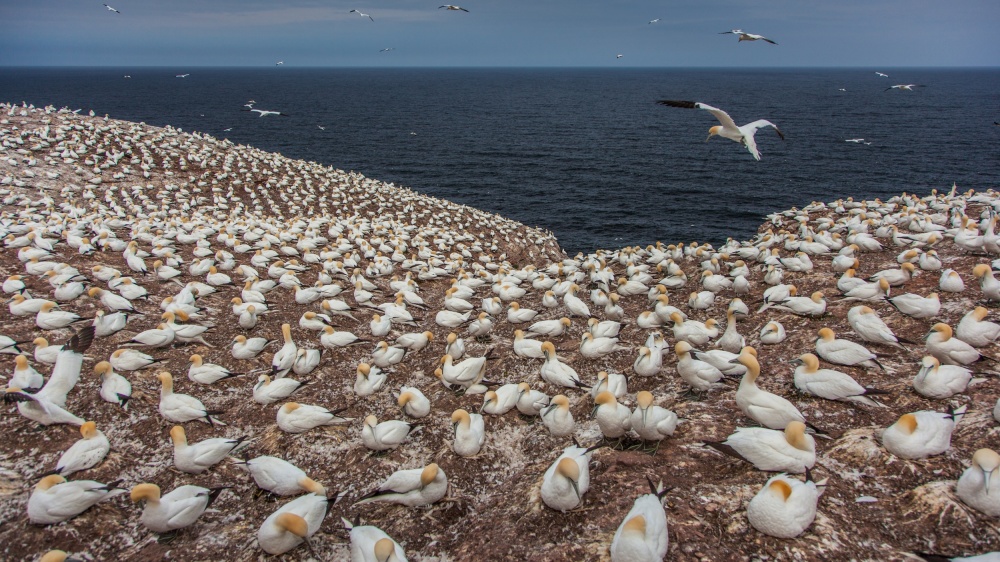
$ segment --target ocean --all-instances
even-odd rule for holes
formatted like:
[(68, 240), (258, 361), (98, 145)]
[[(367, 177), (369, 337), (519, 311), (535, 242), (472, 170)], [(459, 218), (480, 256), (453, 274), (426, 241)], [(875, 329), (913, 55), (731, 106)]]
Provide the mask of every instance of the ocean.
[[(932, 190), (1000, 188), (1000, 69), (876, 69), (890, 75), (882, 79), (871, 69), (333, 69), (281, 67), (268, 68), (0, 68), (0, 101), (62, 106), (122, 119), (177, 127), (336, 167), (500, 214), (553, 232), (569, 253), (655, 242), (724, 242), (727, 237), (749, 239), (767, 214), (820, 199), (890, 197), (906, 190), (924, 195)], [(785, 134), (784, 142), (770, 129), (758, 130), (759, 163), (739, 144), (717, 137), (706, 143), (708, 128), (718, 123), (709, 112), (657, 106), (658, 99), (696, 100), (726, 110), (739, 125), (763, 118), (774, 122)], [(259, 117), (242, 106), (251, 98), (258, 109), (282, 111), (290, 117)], [(913, 91), (884, 90), (893, 84), (925, 84)]]

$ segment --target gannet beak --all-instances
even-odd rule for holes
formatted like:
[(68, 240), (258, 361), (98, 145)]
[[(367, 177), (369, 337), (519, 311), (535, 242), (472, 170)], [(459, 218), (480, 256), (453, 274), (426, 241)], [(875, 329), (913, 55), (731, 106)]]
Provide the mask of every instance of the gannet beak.
[(710, 134), (706, 139), (705, 143), (706, 142), (707, 142), (711, 139), (712, 135)]
[(987, 497), (990, 493), (989, 487), (990, 485), (990, 480), (992, 471), (984, 471), (984, 487)]
[(580, 495), (578, 483), (576, 480), (570, 480), (576, 495), (579, 500), (580, 496)]
[(592, 410), (590, 417), (592, 419), (597, 416), (596, 415), (597, 411), (599, 407), (599, 405), (595, 405), (593, 409)]

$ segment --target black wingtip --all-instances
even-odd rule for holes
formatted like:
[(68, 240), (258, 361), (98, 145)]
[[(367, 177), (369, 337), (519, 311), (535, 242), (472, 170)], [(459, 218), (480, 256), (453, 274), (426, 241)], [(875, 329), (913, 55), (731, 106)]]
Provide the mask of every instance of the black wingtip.
[(70, 340), (65, 349), (81, 354), (85, 353), (89, 348), (93, 342), (95, 335), (95, 327), (91, 325), (84, 328), (75, 334)]
[(658, 100), (656, 103), (660, 105), (679, 108), (696, 109), (697, 107), (697, 102), (680, 100)]

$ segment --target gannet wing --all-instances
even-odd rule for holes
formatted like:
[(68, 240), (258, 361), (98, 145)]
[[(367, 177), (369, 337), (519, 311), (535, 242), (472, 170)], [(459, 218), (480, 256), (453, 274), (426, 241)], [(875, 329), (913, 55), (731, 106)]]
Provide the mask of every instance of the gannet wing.
[(699, 102), (672, 100), (660, 100), (655, 103), (665, 106), (692, 109), (703, 109), (708, 111), (716, 117), (725, 128), (740, 129), (733, 120), (725, 111)]
[(784, 135), (776, 125), (767, 120), (762, 119), (747, 124), (738, 128), (751, 136), (752, 136), (756, 130), (765, 127), (772, 127), (777, 133), (780, 138), (784, 140)]

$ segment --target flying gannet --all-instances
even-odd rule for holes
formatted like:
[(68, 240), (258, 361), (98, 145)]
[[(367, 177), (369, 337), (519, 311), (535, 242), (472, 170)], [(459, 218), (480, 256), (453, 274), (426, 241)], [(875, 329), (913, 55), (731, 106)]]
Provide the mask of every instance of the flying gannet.
[(773, 128), (783, 141), (785, 136), (776, 125), (769, 121), (762, 119), (747, 124), (741, 127), (737, 126), (731, 117), (723, 110), (698, 102), (670, 100), (660, 100), (655, 103), (665, 106), (692, 109), (704, 109), (713, 114), (720, 122), (722, 126), (714, 126), (709, 129), (709, 136), (706, 142), (714, 135), (718, 135), (740, 143), (746, 147), (756, 160), (760, 161), (760, 155), (754, 137), (757, 129), (769, 126)]

